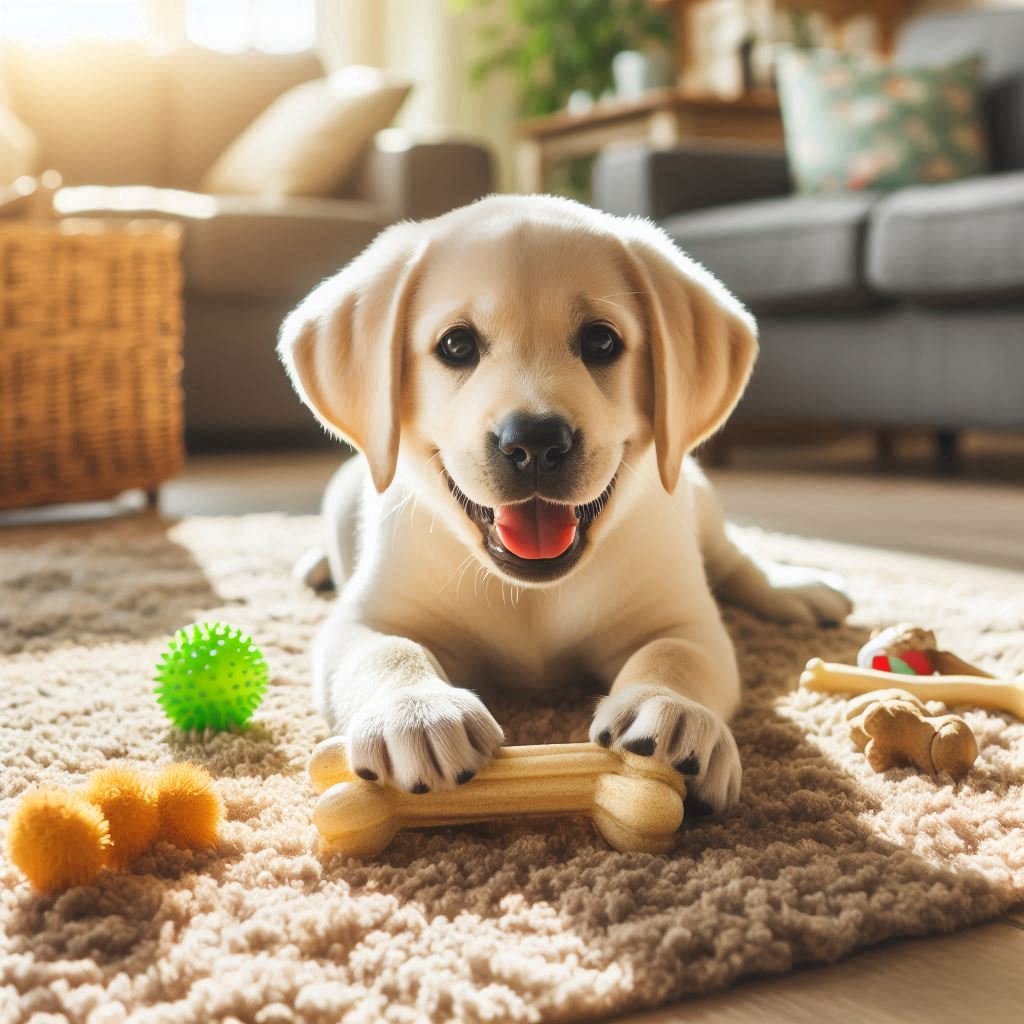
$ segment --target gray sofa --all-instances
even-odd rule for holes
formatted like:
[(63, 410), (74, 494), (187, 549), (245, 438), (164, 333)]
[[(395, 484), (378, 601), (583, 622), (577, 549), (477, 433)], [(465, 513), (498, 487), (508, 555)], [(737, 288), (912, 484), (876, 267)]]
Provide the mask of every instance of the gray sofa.
[(688, 252), (714, 272), (759, 316), (762, 347), (758, 368), (736, 416), (741, 420), (835, 421), (881, 428), (903, 426), (932, 427), (946, 447), (960, 427), (1024, 428), (1024, 9), (925, 17), (906, 25), (895, 60), (908, 65), (938, 63), (976, 52), (985, 56), (988, 87), (986, 111), (992, 141), (993, 173), (974, 179), (883, 194), (858, 193), (823, 197), (792, 195), (784, 154), (705, 148), (656, 149), (635, 147), (608, 150), (598, 159), (594, 174), (594, 204), (614, 213), (652, 216)]
[(55, 196), (60, 214), (71, 216), (161, 216), (181, 222), (184, 229), (185, 311), (184, 395), (186, 428), (190, 446), (232, 446), (251, 442), (313, 440), (325, 437), (297, 399), (275, 356), (276, 333), (284, 316), (317, 282), (349, 261), (383, 228), (400, 219), (433, 216), (477, 198), (493, 189), (490, 152), (470, 141), (414, 139), (393, 130), (379, 134), (349, 188), (332, 199), (210, 196), (197, 191), (199, 180), (220, 153), (273, 99), (292, 86), (325, 73), (315, 54), (222, 53), (191, 47), (168, 53), (151, 53), (135, 45), (92, 42), (57, 49), (3, 47), (0, 63), (10, 104), (40, 140), (42, 166), (58, 169), (68, 186)]

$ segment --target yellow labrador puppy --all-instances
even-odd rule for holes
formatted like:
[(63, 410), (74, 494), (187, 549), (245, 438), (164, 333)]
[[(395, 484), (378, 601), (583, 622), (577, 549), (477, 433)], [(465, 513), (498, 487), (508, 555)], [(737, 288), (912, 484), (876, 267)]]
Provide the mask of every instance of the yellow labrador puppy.
[(501, 727), (470, 688), (479, 683), (524, 689), (549, 687), (571, 676), (598, 677), (609, 691), (596, 707), (590, 732), (594, 741), (663, 760), (687, 776), (689, 791), (713, 811), (726, 811), (739, 797), (742, 764), (727, 722), (741, 701), (737, 664), (711, 591), (775, 621), (841, 621), (851, 608), (845, 595), (814, 573), (759, 562), (730, 539), (710, 487), (686, 452), (721, 426), (742, 393), (756, 355), (755, 323), (733, 296), (649, 222), (614, 217), (556, 197), (493, 197), (429, 221), (392, 226), (337, 275), (323, 283), (285, 320), (280, 353), (301, 397), (325, 426), (361, 451), (330, 483), (324, 500), (329, 566), (341, 593), (314, 647), (316, 705), (346, 741), (351, 765), (365, 778), (418, 793), (466, 783), (504, 741)]

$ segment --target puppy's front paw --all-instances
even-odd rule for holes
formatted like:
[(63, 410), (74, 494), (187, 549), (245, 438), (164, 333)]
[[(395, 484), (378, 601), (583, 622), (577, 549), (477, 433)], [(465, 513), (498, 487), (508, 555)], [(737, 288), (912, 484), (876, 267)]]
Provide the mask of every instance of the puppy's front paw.
[(843, 579), (834, 574), (801, 567), (773, 564), (765, 568), (767, 586), (753, 586), (743, 596), (742, 603), (771, 621), (782, 623), (801, 623), (809, 625), (829, 625), (842, 623), (852, 611), (853, 605), (846, 593)]
[(346, 733), (347, 756), (352, 769), (363, 778), (414, 793), (450, 788), (467, 782), (489, 760), (504, 741), (503, 731), (479, 698), (469, 690), (456, 688), (438, 679), (395, 691), (377, 698), (354, 716)]
[(602, 699), (597, 707), (590, 731), (591, 740), (602, 745), (660, 759), (671, 765), (685, 777), (689, 796), (695, 797), (715, 813), (722, 813), (735, 805), (739, 798), (742, 770), (738, 750), (730, 729), (719, 716), (702, 705), (661, 686), (634, 686)]

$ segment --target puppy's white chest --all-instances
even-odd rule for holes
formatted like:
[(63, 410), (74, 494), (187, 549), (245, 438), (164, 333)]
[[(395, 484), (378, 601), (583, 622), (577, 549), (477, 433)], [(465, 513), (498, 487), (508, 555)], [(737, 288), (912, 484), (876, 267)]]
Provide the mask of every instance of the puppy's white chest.
[(559, 682), (573, 682), (587, 674), (579, 618), (569, 606), (560, 608), (544, 593), (512, 590), (492, 576), (487, 584), (482, 581), (474, 602), (457, 602), (429, 611), (423, 609), (405, 625), (405, 634), (414, 636), (434, 652), (451, 678), (463, 686), (516, 690), (549, 688)]

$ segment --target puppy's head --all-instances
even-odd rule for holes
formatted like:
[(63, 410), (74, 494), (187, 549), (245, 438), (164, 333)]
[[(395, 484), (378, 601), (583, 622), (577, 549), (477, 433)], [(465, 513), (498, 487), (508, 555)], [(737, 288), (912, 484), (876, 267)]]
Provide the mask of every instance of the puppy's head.
[(569, 201), (545, 197), (493, 197), (435, 219), (392, 226), (338, 275), (319, 286), (284, 322), (279, 349), (299, 393), (324, 425), (363, 451), (378, 490), (385, 490), (398, 472), (492, 570), (521, 584), (544, 584), (565, 576), (595, 549), (636, 479), (630, 463), (654, 443), (662, 486), (674, 490), (685, 452), (720, 427), (743, 391), (756, 351), (754, 323), (723, 287), (648, 222), (612, 217)]

